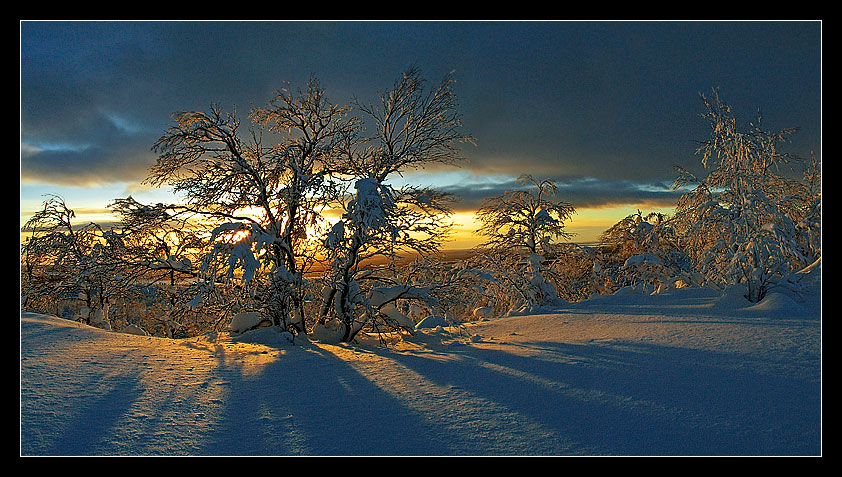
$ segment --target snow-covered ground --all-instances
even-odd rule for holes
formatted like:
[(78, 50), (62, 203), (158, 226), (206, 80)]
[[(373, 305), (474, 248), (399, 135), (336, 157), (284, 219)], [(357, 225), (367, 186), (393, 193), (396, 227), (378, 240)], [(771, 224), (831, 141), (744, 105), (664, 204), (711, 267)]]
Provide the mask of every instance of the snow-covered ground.
[(428, 328), (389, 348), (375, 345), (334, 345), (298, 339), (293, 343), (272, 327), (237, 335), (226, 333), (176, 340), (111, 332), (48, 316), (26, 313), (21, 314), (20, 421), (20, 455), (446, 455), (822, 455), (820, 278), (812, 293), (799, 297), (775, 292), (754, 307), (735, 295), (689, 288), (655, 296), (629, 294), (606, 296), (537, 313), (478, 321), (458, 328)]

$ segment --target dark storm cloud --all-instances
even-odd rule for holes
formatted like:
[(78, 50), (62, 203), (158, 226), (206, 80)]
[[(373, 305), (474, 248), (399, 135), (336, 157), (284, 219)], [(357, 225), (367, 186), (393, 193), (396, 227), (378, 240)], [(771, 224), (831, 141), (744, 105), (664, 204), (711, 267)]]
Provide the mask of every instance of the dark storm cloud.
[[(801, 155), (820, 148), (821, 23), (815, 22), (144, 22), (23, 22), (21, 26), (21, 166), (23, 179), (59, 183), (141, 180), (156, 157), (149, 149), (169, 124), (171, 113), (186, 109), (206, 109), (213, 101), (244, 116), (253, 105), (264, 105), (286, 80), (301, 87), (311, 74), (318, 76), (333, 102), (348, 103), (355, 94), (364, 100), (385, 89), (410, 64), (418, 65), (432, 86), (447, 72), (454, 71), (465, 128), (479, 143), (462, 151), (471, 158), (470, 168), (479, 173), (594, 178), (611, 187), (579, 184), (571, 189), (583, 203), (595, 203), (598, 192), (607, 200), (626, 193), (663, 196), (634, 185), (672, 179), (675, 164), (696, 164), (695, 143), (707, 135), (698, 94), (717, 86), (743, 123), (752, 120), (756, 109), (762, 108), (768, 128), (801, 127), (792, 146)], [(465, 190), (468, 200), (478, 192)]]
[(183, 110), (206, 110), (211, 103), (218, 103), (229, 112), (235, 108), (243, 118), (254, 105), (265, 105), (287, 81), (301, 88), (312, 74), (318, 76), (334, 103), (348, 103), (354, 95), (366, 96), (387, 88), (403, 69), (427, 56), (394, 51), (391, 47), (410, 48), (414, 35), (392, 41), (390, 24), (292, 22), (23, 22), (21, 28), (21, 106), (22, 176), (27, 180), (66, 184), (78, 177), (80, 181), (142, 179), (155, 158), (150, 148), (170, 124), (171, 113)]
[(802, 154), (820, 146), (820, 26), (816, 23), (625, 22), (613, 23), (515, 24), (507, 34), (478, 36), (475, 51), (479, 54), (481, 48), (500, 53), (496, 61), (484, 63), (488, 76), (466, 80), (477, 88), (466, 123), (477, 131), (484, 159), (477, 167), (501, 172), (531, 169), (541, 173), (590, 176), (614, 180), (668, 178), (674, 173), (673, 164), (694, 164), (695, 142), (707, 138), (707, 124), (697, 116), (704, 111), (698, 93), (708, 94), (717, 86), (743, 125), (753, 120), (757, 108), (762, 109), (769, 128), (801, 127), (793, 145)]
[(21, 152), (21, 180), (25, 182), (41, 182), (48, 181), (52, 184), (64, 186), (96, 186), (116, 182), (124, 182), (129, 183), (138, 182), (146, 177), (150, 156), (146, 140), (134, 138), (111, 144), (107, 142), (78, 145), (53, 145), (45, 149), (23, 148)]

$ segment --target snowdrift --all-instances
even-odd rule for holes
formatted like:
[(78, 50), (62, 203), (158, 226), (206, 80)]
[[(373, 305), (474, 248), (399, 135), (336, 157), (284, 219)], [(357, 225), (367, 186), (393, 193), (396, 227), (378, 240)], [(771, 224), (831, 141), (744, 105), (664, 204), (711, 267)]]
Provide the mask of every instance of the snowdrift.
[(20, 455), (719, 455), (821, 455), (821, 289), (798, 295), (779, 290), (753, 306), (735, 293), (695, 289), (673, 290), (665, 294), (605, 296), (521, 315), (485, 319), (456, 327), (433, 317), (397, 344), (331, 344), (300, 336), (293, 339), (271, 326), (241, 333), (227, 332), (180, 340), (105, 331), (58, 318), (28, 313), (21, 313)]

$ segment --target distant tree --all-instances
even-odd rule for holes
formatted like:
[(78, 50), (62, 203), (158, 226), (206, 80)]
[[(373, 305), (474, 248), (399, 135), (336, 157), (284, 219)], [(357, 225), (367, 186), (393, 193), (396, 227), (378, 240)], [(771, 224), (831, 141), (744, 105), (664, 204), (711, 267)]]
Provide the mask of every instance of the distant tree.
[(501, 257), (495, 260), (511, 261), (513, 256), (518, 263), (525, 260), (525, 268), (530, 284), (529, 290), (524, 292), (529, 305), (542, 305), (554, 303), (558, 298), (556, 292), (545, 276), (544, 259), (558, 239), (573, 236), (565, 230), (565, 223), (576, 210), (572, 205), (555, 199), (556, 187), (555, 183), (549, 180), (539, 181), (528, 175), (521, 175), (518, 180), (519, 184), (531, 187), (527, 190), (516, 190), (506, 191), (502, 195), (486, 199), (476, 213), (477, 217), (481, 223), (478, 233), (488, 239), (480, 246), (490, 254)]
[(24, 230), (31, 233), (22, 246), (22, 284), (26, 289), (22, 291), (24, 309), (36, 306), (37, 301), (46, 302), (55, 306), (65, 301), (73, 302), (80, 298), (83, 303), (80, 319), (89, 324), (110, 328), (108, 315), (111, 302), (122, 293), (134, 272), (122, 266), (120, 258), (123, 249), (118, 232), (102, 229), (99, 225), (92, 223), (80, 226), (72, 223), (76, 216), (60, 196), (50, 196), (43, 204), (43, 209), (34, 214), (24, 225)]
[(62, 198), (54, 196), (43, 202), (43, 209), (35, 214), (24, 224), (23, 231), (31, 234), (23, 240), (21, 251), (21, 282), (22, 308), (31, 310), (40, 307), (56, 308), (54, 313), (59, 314), (57, 299), (62, 296), (77, 295), (80, 291), (68, 283), (77, 254), (73, 253), (74, 248), (78, 249), (73, 238), (74, 231), (71, 222), (75, 215), (73, 211), (67, 208)]

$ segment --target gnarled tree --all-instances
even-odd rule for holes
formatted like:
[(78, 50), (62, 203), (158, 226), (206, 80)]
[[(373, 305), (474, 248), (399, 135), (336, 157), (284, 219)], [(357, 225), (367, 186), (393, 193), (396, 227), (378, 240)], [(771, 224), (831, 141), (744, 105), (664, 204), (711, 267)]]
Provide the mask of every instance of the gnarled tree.
[[(220, 277), (240, 278), (243, 286), (262, 296), (263, 311), (271, 316), (275, 324), (304, 332), (303, 294), (306, 289), (303, 272), (312, 259), (313, 232), (321, 225), (320, 211), (332, 200), (331, 166), (338, 158), (346, 155), (358, 126), (357, 121), (347, 115), (348, 108), (332, 104), (316, 79), (312, 78), (305, 90), (294, 94), (288, 88), (277, 92), (267, 108), (254, 108), (251, 114), (253, 128), (245, 135), (241, 134), (240, 121), (235, 112), (225, 115), (217, 105), (208, 112), (182, 112), (175, 116), (175, 124), (153, 147), (160, 155), (147, 181), (154, 185), (169, 185), (185, 195), (186, 205), (172, 207), (172, 214), (190, 214), (218, 225), (212, 234), (214, 249), (206, 258), (202, 269), (211, 284)], [(274, 134), (278, 141), (270, 146), (263, 145), (264, 134)], [(259, 286), (254, 280), (265, 280)]]

